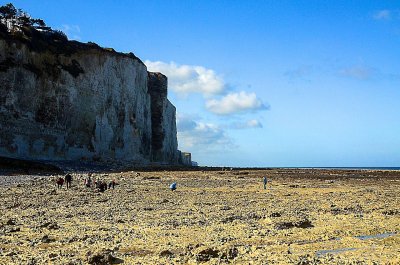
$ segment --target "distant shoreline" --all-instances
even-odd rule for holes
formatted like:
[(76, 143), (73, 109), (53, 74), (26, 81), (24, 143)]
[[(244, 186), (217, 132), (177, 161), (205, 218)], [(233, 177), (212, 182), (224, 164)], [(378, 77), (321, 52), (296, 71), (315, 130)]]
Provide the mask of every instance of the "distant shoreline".
[(217, 166), (187, 166), (159, 165), (155, 164), (143, 165), (124, 163), (119, 164), (109, 163), (74, 161), (48, 161), (26, 160), (3, 157), (0, 157), (0, 175), (6, 175), (9, 173), (36, 174), (40, 175), (55, 174), (62, 174), (68, 172), (82, 173), (87, 172), (108, 172), (131, 171), (223, 171), (258, 170), (337, 170), (372, 171), (400, 171), (400, 167), (239, 167)]
[(116, 168), (111, 165), (95, 166), (92, 167), (88, 165), (70, 164), (59, 167), (53, 164), (42, 164), (38, 162), (29, 163), (29, 161), (0, 160), (0, 187), (4, 186), (20, 184), (52, 176), (62, 176), (67, 173), (82, 175), (89, 173), (100, 174), (118, 174), (129, 173), (133, 175), (136, 172), (165, 172), (166, 174), (176, 172), (182, 172), (179, 174), (202, 174), (215, 172), (216, 175), (233, 176), (238, 176), (241, 178), (250, 174), (256, 174), (260, 177), (267, 176), (274, 178), (285, 177), (313, 179), (334, 180), (345, 177), (348, 178), (362, 178), (369, 179), (374, 176), (378, 176), (387, 179), (399, 179), (400, 168), (396, 167), (351, 167), (292, 167), (294, 168), (284, 167), (275, 168), (269, 167), (265, 168), (221, 167), (200, 167), (158, 166), (151, 165), (147, 166), (135, 166), (123, 168)]
[(282, 169), (318, 169), (335, 170), (400, 170), (400, 167), (279, 167)]

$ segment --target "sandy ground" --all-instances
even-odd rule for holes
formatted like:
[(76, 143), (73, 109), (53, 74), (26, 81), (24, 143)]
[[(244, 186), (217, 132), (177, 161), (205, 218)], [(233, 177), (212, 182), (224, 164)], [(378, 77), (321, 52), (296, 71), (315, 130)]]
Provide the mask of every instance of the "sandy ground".
[[(134, 172), (95, 174), (96, 178), (108, 181), (115, 179), (119, 185), (102, 193), (82, 185), (86, 174), (73, 174), (74, 181), (71, 189), (57, 189), (54, 183), (54, 177), (22, 176), (23, 180), (17, 176), (0, 176), (12, 180), (0, 184), (0, 264), (228, 264), (400, 264), (400, 172), (392, 171), (300, 170), (274, 169), (270, 170), (198, 171), (185, 172), (175, 171), (141, 172), (139, 176)], [(267, 190), (263, 189), (262, 176), (267, 176), (270, 181)], [(167, 188), (175, 180), (179, 189), (173, 192)]]

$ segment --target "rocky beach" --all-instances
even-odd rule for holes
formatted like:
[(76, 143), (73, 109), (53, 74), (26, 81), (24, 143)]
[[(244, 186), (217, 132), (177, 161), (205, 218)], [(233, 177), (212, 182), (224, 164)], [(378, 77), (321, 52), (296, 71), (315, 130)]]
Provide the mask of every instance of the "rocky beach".
[[(206, 168), (195, 171), (176, 171), (166, 170), (93, 173), (91, 177), (107, 182), (116, 181), (115, 189), (109, 189), (103, 192), (84, 186), (84, 180), (89, 175), (85, 172), (73, 173), (72, 189), (57, 189), (55, 180), (63, 174), (50, 176), (4, 172), (1, 177), (0, 198), (0, 264), (233, 264), (400, 264), (400, 214), (399, 205), (400, 171), (299, 169), (229, 170)], [(177, 191), (168, 190), (171, 182), (177, 182)], [(267, 190), (263, 189), (262, 176), (268, 179)]]
[[(0, 265), (20, 264), (91, 265), (124, 264), (290, 264), (301, 265), (332, 264), (400, 264), (400, 168), (256, 168), (266, 166), (344, 166), (399, 166), (400, 154), (399, 97), (398, 28), (400, 6), (372, 0), (365, 4), (342, 1), (197, 1), (193, 3), (181, 1), (90, 1), (18, 1), (28, 12), (9, 3), (0, 7)], [(219, 165), (232, 166), (236, 168), (212, 167)]]

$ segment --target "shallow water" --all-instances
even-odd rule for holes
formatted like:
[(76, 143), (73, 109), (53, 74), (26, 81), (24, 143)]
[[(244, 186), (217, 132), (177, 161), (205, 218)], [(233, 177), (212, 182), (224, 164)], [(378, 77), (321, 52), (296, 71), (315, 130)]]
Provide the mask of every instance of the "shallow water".
[[(396, 232), (387, 232), (389, 233), (385, 233), (370, 235), (364, 235), (356, 236), (354, 237), (361, 240), (378, 239), (382, 239), (387, 238), (393, 236), (397, 234)], [(320, 250), (316, 252), (316, 256), (322, 256), (328, 254), (336, 254), (344, 252), (357, 250), (357, 248), (341, 248), (341, 249), (321, 250)], [(336, 238), (332, 240), (341, 240), (341, 238)]]
[(387, 232), (389, 233), (384, 233), (372, 235), (367, 235), (355, 236), (355, 238), (357, 238), (361, 240), (378, 239), (382, 239), (390, 237), (396, 235), (396, 233), (394, 232)]
[(328, 254), (336, 254), (348, 251), (353, 251), (358, 249), (356, 248), (340, 248), (342, 249), (325, 250), (320, 250), (316, 252), (316, 256), (322, 256)]

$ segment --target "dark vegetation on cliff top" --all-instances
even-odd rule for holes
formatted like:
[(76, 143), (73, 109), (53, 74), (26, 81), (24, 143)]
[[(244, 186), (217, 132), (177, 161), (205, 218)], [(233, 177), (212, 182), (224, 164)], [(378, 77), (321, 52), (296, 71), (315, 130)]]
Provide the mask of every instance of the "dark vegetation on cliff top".
[[(49, 52), (61, 55), (70, 56), (74, 53), (91, 50), (98, 50), (104, 52), (131, 58), (144, 63), (132, 53), (123, 53), (117, 52), (113, 49), (109, 48), (103, 48), (93, 42), (83, 43), (76, 41), (69, 41), (65, 33), (59, 30), (55, 30), (48, 27), (42, 19), (31, 18), (29, 14), (20, 9), (17, 9), (10, 3), (0, 7), (0, 39), (6, 40), (9, 44), (16, 43), (16, 44), (21, 43), (26, 45), (32, 51), (40, 53), (43, 52)], [(74, 76), (77, 74), (76, 67), (73, 70)], [(0, 72), (4, 66), (0, 65)], [(35, 71), (35, 69), (31, 69), (30, 70)]]

